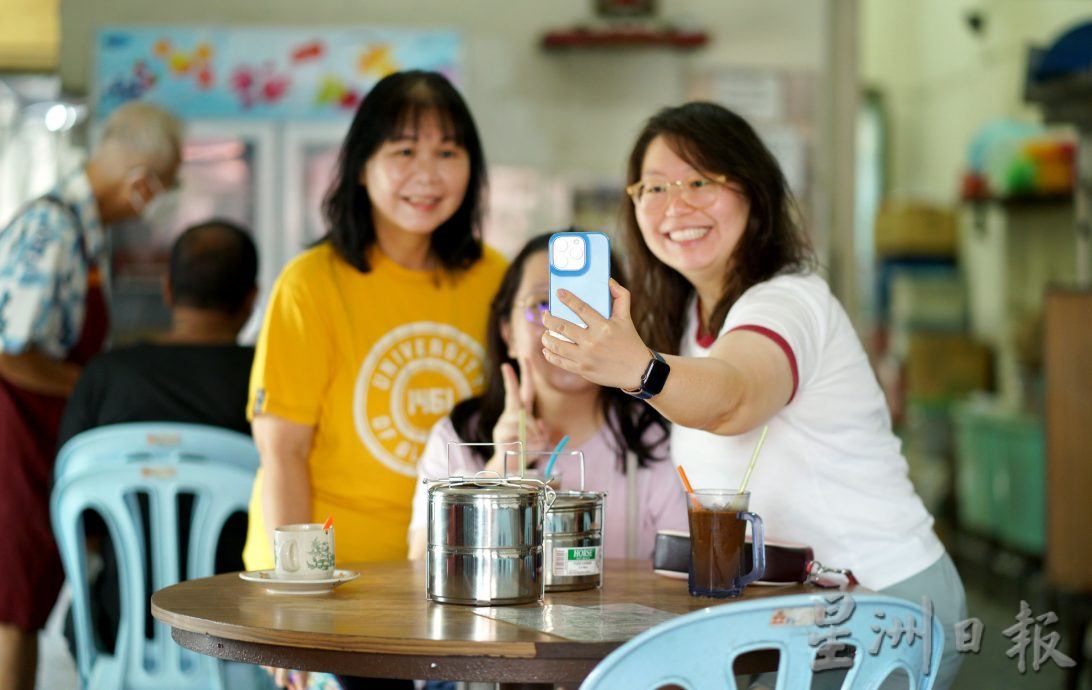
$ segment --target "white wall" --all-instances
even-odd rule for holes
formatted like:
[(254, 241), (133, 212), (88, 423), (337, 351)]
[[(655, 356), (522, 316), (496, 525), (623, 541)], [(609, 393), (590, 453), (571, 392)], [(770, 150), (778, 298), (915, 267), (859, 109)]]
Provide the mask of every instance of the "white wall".
[(87, 89), (95, 28), (115, 24), (203, 24), (348, 26), (355, 23), (390, 26), (454, 28), (464, 33), (469, 80), (464, 89), (483, 134), (490, 164), (530, 165), (547, 174), (580, 172), (621, 177), (625, 156), (640, 125), (657, 107), (681, 102), (686, 97), (690, 70), (707, 65), (754, 65), (822, 70), (825, 3), (818, 0), (661, 0), (661, 14), (709, 32), (711, 44), (693, 53), (662, 49), (590, 50), (546, 54), (539, 46), (541, 35), (548, 29), (568, 27), (591, 18), (592, 0), (556, 0), (536, 3), (506, 0), (193, 0), (180, 3), (143, 0), (62, 0), (61, 7), (62, 40), (61, 73), (65, 89), (81, 93)]
[[(888, 0), (861, 0), (861, 75), (864, 83), (882, 90), (891, 117), (891, 192), (893, 196), (947, 203), (956, 200), (969, 142), (981, 125), (996, 117), (1013, 117), (1040, 121), (1036, 107), (1024, 103), (1022, 97), (1028, 45), (1047, 46), (1070, 25), (1092, 19), (1092, 4), (1086, 0), (916, 0), (907, 3)], [(966, 15), (971, 9), (979, 11), (985, 19), (984, 32), (976, 36), (967, 28)]]

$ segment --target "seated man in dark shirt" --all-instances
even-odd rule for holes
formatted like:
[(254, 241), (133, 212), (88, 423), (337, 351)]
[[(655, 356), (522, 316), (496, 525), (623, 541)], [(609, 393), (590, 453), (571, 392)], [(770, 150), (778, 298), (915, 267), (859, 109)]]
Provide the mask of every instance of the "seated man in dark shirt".
[(174, 421), (221, 426), (250, 435), (246, 411), (249, 375), (254, 349), (235, 345), (239, 331), (249, 318), (256, 298), (257, 252), (248, 232), (228, 221), (214, 220), (185, 229), (172, 248), (164, 298), (171, 311), (171, 328), (153, 342), (118, 348), (93, 358), (84, 370), (67, 405), (60, 432), (60, 444), (80, 432), (107, 424), (141, 421)]
[[(60, 445), (82, 431), (109, 424), (144, 421), (171, 421), (220, 426), (249, 435), (250, 429), (245, 412), (254, 347), (236, 345), (236, 337), (252, 312), (257, 292), (257, 251), (248, 231), (228, 221), (214, 220), (184, 230), (172, 247), (164, 297), (171, 312), (171, 328), (152, 342), (118, 348), (93, 358), (82, 373), (65, 410), (60, 433)], [(120, 609), (116, 565), (103, 522), (97, 515), (87, 515), (84, 523), (90, 543), (102, 540), (103, 571), (92, 583), (92, 615), (98, 645), (108, 653), (113, 651)], [(228, 519), (217, 550), (216, 571), (227, 572), (243, 569), (241, 555), (246, 533), (246, 516), (242, 512)], [(183, 544), (188, 525), (183, 519)]]

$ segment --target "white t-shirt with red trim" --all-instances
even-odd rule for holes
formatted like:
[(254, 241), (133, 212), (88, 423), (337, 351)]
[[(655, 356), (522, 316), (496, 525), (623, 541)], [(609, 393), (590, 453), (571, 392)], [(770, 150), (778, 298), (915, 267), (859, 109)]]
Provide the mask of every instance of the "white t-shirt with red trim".
[[(747, 329), (762, 333), (782, 346), (794, 370), (794, 389), (790, 402), (768, 422), (769, 431), (749, 484), (752, 511), (763, 517), (767, 539), (809, 544), (823, 565), (850, 568), (865, 587), (879, 590), (919, 573), (943, 555), (944, 548), (932, 529), (933, 519), (912, 487), (899, 439), (893, 434), (887, 403), (859, 340), (845, 312), (823, 279), (813, 274), (782, 275), (748, 289), (731, 308), (718, 337), (732, 330)], [(683, 466), (694, 488), (738, 488), (762, 427), (738, 436), (723, 436), (674, 424), (671, 439), (672, 461)], [(710, 349), (698, 344), (696, 310), (692, 304), (680, 351), (681, 356), (707, 357)]]

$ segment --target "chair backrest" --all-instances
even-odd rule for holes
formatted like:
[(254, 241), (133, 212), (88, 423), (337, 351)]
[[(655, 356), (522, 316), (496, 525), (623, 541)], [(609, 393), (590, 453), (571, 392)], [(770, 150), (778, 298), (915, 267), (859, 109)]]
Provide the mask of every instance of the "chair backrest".
[[(221, 666), (214, 659), (187, 652), (173, 642), (166, 626), (156, 621), (150, 641), (144, 633), (150, 593), (182, 580), (213, 575), (217, 543), (226, 521), (233, 513), (246, 511), (258, 459), (252, 440), (242, 434), (217, 428), (173, 423), (140, 423), (102, 427), (73, 437), (59, 455), (51, 501), (52, 525), (71, 590), (78, 668), (84, 688), (96, 674), (96, 662), (108, 662), (118, 687), (163, 690), (167, 688), (222, 688)], [(99, 658), (93, 644), (82, 516), (87, 509), (99, 513), (106, 524), (119, 564), (121, 616), (114, 658)], [(185, 573), (181, 572), (179, 497), (192, 495)], [(145, 553), (145, 529), (152, 547), (148, 559)], [(147, 590), (145, 564), (150, 568), (151, 591)], [(140, 508), (140, 495), (146, 496), (146, 509)], [(148, 525), (144, 525), (143, 511), (147, 511)]]
[(59, 450), (54, 469), (55, 480), (60, 481), (64, 476), (100, 469), (106, 464), (128, 463), (136, 460), (157, 458), (169, 453), (198, 455), (213, 458), (218, 462), (233, 465), (254, 472), (259, 468), (259, 459), (251, 437), (229, 429), (195, 424), (168, 422), (134, 422), (101, 426), (81, 433), (73, 437)]
[[(587, 677), (580, 690), (653, 689), (676, 684), (688, 690), (737, 689), (733, 671), (735, 660), (742, 655), (761, 650), (775, 650), (779, 656), (776, 690), (797, 690), (811, 687), (813, 673), (811, 666), (822, 643), (813, 647), (808, 637), (827, 633), (832, 627), (815, 625), (815, 602), (833, 608), (819, 595), (789, 595), (716, 606), (687, 614), (653, 627), (612, 652)], [(840, 634), (844, 628), (849, 634), (831, 640), (854, 648), (853, 665), (846, 676), (843, 688), (875, 690), (895, 669), (904, 669), (914, 690), (929, 690), (938, 672), (944, 644), (943, 629), (935, 616), (932, 620), (931, 656), (927, 676), (923, 656), (923, 639), (916, 639), (911, 646), (906, 636), (893, 649), (888, 636), (876, 655), (869, 651), (880, 632), (891, 628), (896, 615), (904, 626), (913, 614), (915, 626), (923, 629), (922, 605), (879, 594), (852, 594), (856, 607), (849, 619), (834, 626)]]

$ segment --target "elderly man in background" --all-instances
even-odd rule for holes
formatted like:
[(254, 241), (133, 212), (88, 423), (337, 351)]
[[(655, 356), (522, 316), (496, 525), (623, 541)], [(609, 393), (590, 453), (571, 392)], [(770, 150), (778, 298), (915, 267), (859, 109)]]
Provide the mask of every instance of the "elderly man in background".
[(173, 116), (150, 104), (130, 103), (116, 110), (106, 122), (102, 140), (84, 168), (63, 179), (53, 191), (27, 205), (0, 234), (0, 475), (0, 561), (6, 569), (0, 581), (0, 675), (6, 687), (30, 690), (34, 687), (37, 662), (37, 631), (44, 626), (64, 577), (50, 525), (49, 496), (58, 430), (65, 403), (85, 363), (101, 348), (109, 327), (103, 285), (109, 263), (104, 226), (142, 215), (153, 199), (174, 186), (180, 161), (181, 125)]

